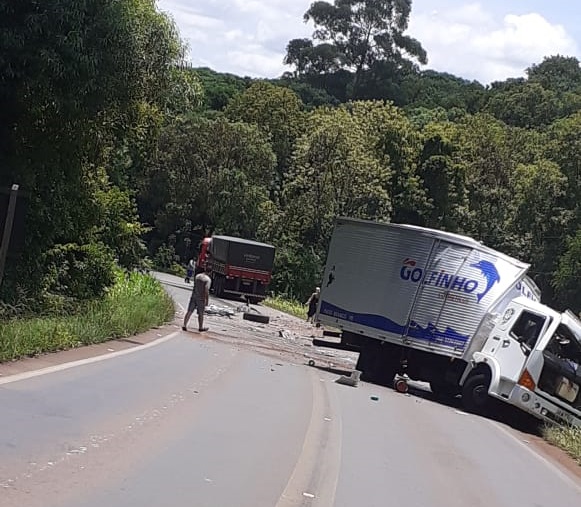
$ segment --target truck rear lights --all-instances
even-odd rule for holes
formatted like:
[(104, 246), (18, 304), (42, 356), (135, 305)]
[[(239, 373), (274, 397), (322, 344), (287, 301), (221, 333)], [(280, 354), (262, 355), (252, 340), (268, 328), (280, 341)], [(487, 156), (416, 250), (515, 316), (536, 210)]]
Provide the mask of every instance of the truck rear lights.
[(521, 375), (518, 384), (530, 390), (530, 391), (534, 391), (536, 387), (536, 385), (531, 375), (526, 368)]

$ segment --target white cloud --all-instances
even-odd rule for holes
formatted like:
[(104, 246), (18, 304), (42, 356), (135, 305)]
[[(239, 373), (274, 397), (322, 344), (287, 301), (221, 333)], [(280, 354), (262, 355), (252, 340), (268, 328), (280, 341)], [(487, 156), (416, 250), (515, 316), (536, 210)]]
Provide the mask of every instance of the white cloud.
[(158, 7), (172, 15), (180, 29), (182, 37), (190, 47), (189, 55), (194, 64), (208, 66), (219, 71), (256, 77), (276, 77), (290, 69), (282, 64), (286, 49), (286, 45), (290, 39), (311, 35), (312, 29), (303, 23), (302, 17), (312, 0), (208, 0), (194, 3), (190, 0), (166, 0), (158, 0)]
[[(497, 9), (493, 12), (491, 4), (475, 1), (449, 0), (439, 2), (437, 11), (432, 1), (417, 1), (412, 12), (409, 33), (420, 41), (428, 53), (429, 67), (486, 83), (522, 75), (525, 68), (551, 54), (579, 55), (578, 47), (563, 26), (550, 23), (541, 13), (517, 14), (511, 13), (505, 2), (497, 2)], [(158, 0), (158, 7), (172, 14), (190, 48), (190, 57), (195, 65), (209, 66), (216, 70), (257, 77), (275, 77), (290, 69), (282, 64), (287, 44), (290, 39), (310, 36), (314, 27), (303, 22), (303, 15), (313, 0), (206, 0), (202, 3), (191, 0)], [(498, 11), (498, 4), (502, 4), (502, 11)]]
[(479, 3), (472, 3), (461, 8), (443, 12), (419, 13), (411, 18), (410, 33), (421, 41), (429, 56), (429, 67), (441, 71), (445, 71), (471, 79), (476, 79), (485, 83), (524, 75), (524, 70), (532, 64), (541, 61), (543, 57), (556, 54), (577, 55), (578, 51), (576, 43), (568, 34), (563, 26), (551, 23), (539, 13), (521, 14), (506, 14), (503, 19), (496, 19)]

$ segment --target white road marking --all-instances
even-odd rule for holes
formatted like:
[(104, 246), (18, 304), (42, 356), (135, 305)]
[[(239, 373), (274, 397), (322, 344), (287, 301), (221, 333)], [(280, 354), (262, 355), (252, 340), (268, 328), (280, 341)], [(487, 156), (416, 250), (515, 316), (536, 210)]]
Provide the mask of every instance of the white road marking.
[[(311, 373), (313, 394), (311, 418), (306, 431), (302, 449), (288, 482), (275, 507), (296, 507), (304, 505), (304, 497), (314, 500), (308, 504), (317, 507), (333, 505), (340, 471), (342, 435), (341, 422), (338, 416), (333, 422), (323, 422), (325, 415), (338, 410), (334, 392), (327, 390), (326, 386), (315, 381), (315, 373)], [(316, 490), (317, 496), (308, 491)]]
[(575, 479), (566, 472), (560, 467), (552, 461), (544, 457), (528, 445), (524, 443), (516, 436), (509, 431), (500, 424), (494, 421), (488, 419), (484, 419), (504, 435), (519, 446), (535, 457), (538, 461), (542, 463), (553, 472), (570, 485), (574, 487), (577, 491), (581, 492), (581, 485), (578, 480)]
[(135, 353), (153, 347), (160, 345), (178, 336), (181, 332), (177, 331), (164, 337), (143, 345), (137, 346), (123, 350), (62, 364), (52, 366), (40, 369), (12, 375), (6, 377), (0, 378), (0, 385), (4, 385), (33, 378), (74, 368), (111, 359), (125, 355)]

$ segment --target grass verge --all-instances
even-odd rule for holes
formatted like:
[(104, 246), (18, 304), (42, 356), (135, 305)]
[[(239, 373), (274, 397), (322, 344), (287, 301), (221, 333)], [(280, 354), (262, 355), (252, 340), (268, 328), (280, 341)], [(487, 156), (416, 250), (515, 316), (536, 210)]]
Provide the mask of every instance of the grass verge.
[(273, 296), (275, 297), (270, 297), (264, 300), (262, 304), (269, 307), (297, 317), (305, 320), (307, 316), (307, 307), (301, 303), (295, 300), (288, 300), (278, 296)]
[(159, 282), (150, 276), (138, 273), (119, 273), (116, 282), (103, 299), (88, 303), (82, 311), (74, 315), (59, 317), (43, 317), (11, 320), (6, 322), (0, 322), (0, 362), (102, 342), (115, 338), (130, 336), (147, 330), (170, 320), (174, 314), (173, 302)]
[(547, 427), (544, 431), (544, 437), (552, 444), (564, 450), (581, 466), (581, 428), (567, 427), (556, 427)]

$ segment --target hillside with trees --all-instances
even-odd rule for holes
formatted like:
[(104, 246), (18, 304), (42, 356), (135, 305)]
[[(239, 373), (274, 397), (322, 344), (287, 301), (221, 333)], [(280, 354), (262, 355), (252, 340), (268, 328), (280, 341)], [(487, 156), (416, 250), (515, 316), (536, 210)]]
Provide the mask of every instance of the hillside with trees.
[(50, 311), (56, 303), (101, 297), (114, 280), (115, 265), (130, 269), (142, 266), (146, 257), (165, 270), (194, 257), (202, 236), (214, 233), (232, 234), (273, 243), (277, 247), (276, 268), (272, 289), (285, 297), (303, 299), (319, 281), (335, 216), (339, 215), (428, 226), (470, 235), (493, 247), (532, 264), (532, 276), (541, 287), (545, 302), (581, 311), (581, 69), (577, 58), (555, 55), (530, 64), (525, 77), (486, 85), (418, 67), (430, 59), (419, 42), (406, 36), (410, 2), (341, 0), (313, 3), (304, 16), (316, 26), (312, 38), (289, 41), (285, 60), (290, 70), (275, 80), (256, 80), (183, 65), (185, 50), (174, 24), (148, 0), (75, 2), (63, 0), (47, 3), (0, 0), (0, 187), (18, 183), (28, 197), (24, 247), (10, 259), (0, 298), (13, 308), (38, 312)]

